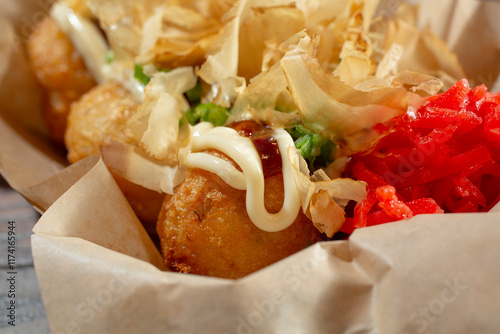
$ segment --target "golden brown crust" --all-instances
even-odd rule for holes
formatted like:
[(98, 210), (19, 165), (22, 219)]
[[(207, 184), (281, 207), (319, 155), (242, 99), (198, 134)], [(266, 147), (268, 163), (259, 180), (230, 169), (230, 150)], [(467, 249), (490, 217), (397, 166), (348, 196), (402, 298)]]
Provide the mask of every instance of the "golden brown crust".
[(82, 95), (93, 87), (95, 83), (82, 58), (75, 49), (71, 41), (62, 31), (53, 18), (47, 17), (35, 30), (28, 40), (27, 47), (30, 63), (37, 78), (45, 93), (45, 101), (43, 110), (45, 120), (50, 131), (52, 138), (62, 143), (64, 138), (66, 119), (71, 103), (79, 99)]
[[(190, 172), (186, 180), (177, 188), (173, 197), (165, 202), (159, 217), (158, 230), (166, 266), (176, 271), (227, 278), (240, 278), (288, 256), (306, 247), (316, 241), (319, 233), (302, 212), (290, 227), (280, 232), (270, 233), (259, 229), (250, 220), (246, 212), (245, 201), (246, 192), (231, 187), (214, 174), (196, 168)], [(267, 209), (271, 212), (278, 212), (281, 208), (284, 196), (282, 174), (277, 174), (266, 179), (265, 198)], [(230, 161), (225, 155), (211, 150), (211, 153)]]
[(65, 137), (65, 143), (68, 150), (68, 160), (73, 163), (90, 155), (98, 155), (100, 152), (100, 147), (115, 141), (127, 144), (135, 144), (137, 143), (125, 134), (126, 124), (129, 118), (136, 113), (137, 107), (137, 103), (128, 90), (118, 83), (114, 82), (107, 82), (94, 88), (83, 96), (80, 100), (72, 104), (70, 113), (68, 117), (67, 131)]

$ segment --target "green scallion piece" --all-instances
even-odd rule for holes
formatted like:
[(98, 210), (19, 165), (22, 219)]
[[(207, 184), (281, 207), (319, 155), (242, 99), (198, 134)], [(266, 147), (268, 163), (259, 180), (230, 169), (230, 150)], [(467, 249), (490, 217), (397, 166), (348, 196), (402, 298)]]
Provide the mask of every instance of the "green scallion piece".
[(140, 64), (135, 64), (134, 71), (134, 78), (140, 82), (145, 86), (148, 84), (151, 78), (145, 74), (143, 70), (143, 66), (139, 65)]
[(185, 93), (188, 100), (192, 107), (200, 104), (201, 100), (202, 92), (202, 86), (200, 81), (198, 81), (195, 87), (189, 90)]
[(109, 49), (106, 55), (106, 63), (109, 64), (115, 60), (115, 55), (114, 51), (110, 49), (110, 51)]
[(337, 146), (326, 138), (307, 129), (304, 125), (299, 124), (288, 131), (295, 140), (295, 145), (299, 150), (303, 158), (309, 163), (309, 167), (313, 170), (315, 163), (326, 164), (330, 163), (335, 149)]
[(230, 114), (229, 110), (221, 106), (216, 105), (212, 103), (204, 103), (206, 104), (201, 104), (195, 107), (194, 112), (199, 118), (200, 121), (210, 122), (215, 126), (221, 126), (225, 124)]
[[(143, 66), (139, 65), (140, 64), (135, 64), (134, 69), (134, 78), (140, 82), (145, 86), (148, 84), (151, 79), (151, 77), (150, 77), (144, 73), (144, 71)], [(168, 71), (169, 73), (170, 69), (164, 68), (159, 68), (158, 71), (167, 73)]]
[(189, 124), (194, 125), (198, 122), (199, 118), (199, 117), (195, 112), (195, 110), (191, 108), (185, 112), (185, 117)]

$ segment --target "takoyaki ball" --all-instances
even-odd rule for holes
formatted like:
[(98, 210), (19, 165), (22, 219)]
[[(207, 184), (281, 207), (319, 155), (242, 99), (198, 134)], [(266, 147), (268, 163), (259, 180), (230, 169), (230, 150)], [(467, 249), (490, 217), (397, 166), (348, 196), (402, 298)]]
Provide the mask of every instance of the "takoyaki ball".
[(100, 147), (115, 141), (127, 144), (137, 145), (136, 142), (125, 134), (128, 119), (136, 113), (138, 105), (131, 94), (127, 89), (117, 82), (109, 81), (94, 88), (87, 93), (78, 101), (72, 104), (68, 118), (67, 129), (65, 137), (65, 144), (68, 151), (68, 160), (73, 163), (91, 155), (98, 155), (100, 152)]
[[(115, 141), (127, 144), (138, 145), (135, 141), (125, 134), (127, 120), (137, 112), (137, 103), (129, 91), (119, 83), (110, 81), (94, 88), (87, 93), (78, 101), (73, 103), (69, 114), (65, 141), (68, 152), (68, 159), (72, 164), (90, 155), (99, 155), (101, 147)], [(116, 174), (112, 173), (119, 186), (133, 209), (148, 231), (156, 235), (156, 222), (165, 194), (144, 188), (125, 179)]]
[(28, 40), (27, 47), (29, 59), (34, 72), (44, 92), (45, 99), (43, 109), (43, 115), (50, 132), (52, 138), (63, 144), (67, 117), (71, 104), (92, 88), (95, 83), (85, 64), (83, 59), (75, 49), (71, 41), (62, 31), (54, 19), (47, 17), (34, 31)]
[[(318, 240), (319, 233), (312, 223), (301, 211), (292, 225), (286, 229), (278, 232), (266, 232), (255, 226), (248, 216), (245, 202), (246, 192), (232, 188), (213, 173), (199, 169), (194, 169), (176, 190), (172, 198), (165, 201), (159, 217), (158, 228), (164, 258), (166, 266), (174, 271), (234, 279), (242, 277), (258, 270), (301, 250)], [(265, 179), (265, 201), (268, 211), (275, 213), (280, 210), (284, 199), (282, 174), (278, 173)], [(228, 157), (217, 151), (210, 151), (210, 153), (231, 162)]]

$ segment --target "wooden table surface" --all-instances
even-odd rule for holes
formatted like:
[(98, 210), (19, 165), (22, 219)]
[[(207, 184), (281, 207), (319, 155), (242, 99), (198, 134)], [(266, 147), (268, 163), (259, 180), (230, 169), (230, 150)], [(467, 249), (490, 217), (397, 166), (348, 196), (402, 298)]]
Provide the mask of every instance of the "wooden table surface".
[[(33, 264), (30, 239), (33, 227), (40, 216), (20, 194), (8, 186), (4, 179), (0, 177), (0, 273), (0, 333), (6, 334), (13, 333), (45, 334), (50, 332)], [(15, 222), (15, 256), (15, 301), (16, 309), (15, 326), (8, 325), (7, 308), (12, 298), (8, 297), (9, 284), (7, 280), (11, 271), (8, 265), (8, 243), (9, 221)]]

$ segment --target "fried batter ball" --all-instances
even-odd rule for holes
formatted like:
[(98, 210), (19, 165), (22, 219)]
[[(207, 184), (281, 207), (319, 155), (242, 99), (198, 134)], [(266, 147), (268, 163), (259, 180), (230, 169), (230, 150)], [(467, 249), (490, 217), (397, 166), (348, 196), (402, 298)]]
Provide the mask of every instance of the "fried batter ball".
[(73, 163), (82, 159), (90, 155), (98, 155), (100, 151), (100, 147), (115, 141), (128, 144), (137, 145), (136, 142), (125, 134), (126, 125), (129, 118), (136, 113), (138, 105), (129, 91), (117, 82), (109, 81), (94, 88), (87, 93), (78, 101), (74, 103), (68, 116), (67, 127), (65, 138), (65, 144), (68, 151), (68, 160)]
[[(301, 211), (292, 225), (286, 229), (279, 232), (268, 232), (261, 230), (253, 224), (247, 214), (245, 201), (246, 192), (232, 188), (214, 174), (200, 169), (193, 169), (187, 178), (176, 190), (172, 198), (166, 200), (159, 216), (158, 229), (166, 266), (174, 271), (234, 279), (247, 275), (303, 249), (318, 240), (319, 232)], [(281, 208), (284, 198), (282, 173), (265, 178), (265, 203), (269, 212), (277, 213)], [(218, 151), (210, 150), (213, 155), (232, 162), (228, 157)]]
[(43, 110), (43, 115), (50, 132), (52, 138), (63, 144), (67, 117), (71, 104), (92, 88), (95, 83), (82, 58), (75, 49), (71, 41), (62, 31), (54, 19), (47, 17), (35, 30), (28, 40), (27, 47), (30, 62), (36, 76), (44, 91), (45, 95)]
[[(136, 113), (137, 103), (129, 91), (120, 84), (111, 81), (95, 87), (87, 93), (78, 101), (72, 104), (68, 119), (65, 142), (68, 153), (68, 159), (72, 164), (90, 155), (100, 155), (100, 147), (115, 141), (127, 144), (136, 145), (138, 144), (125, 134), (126, 123), (129, 118)], [(112, 173), (119, 186), (139, 218), (149, 232), (156, 234), (156, 221), (165, 195), (156, 192), (135, 184), (117, 175)]]

